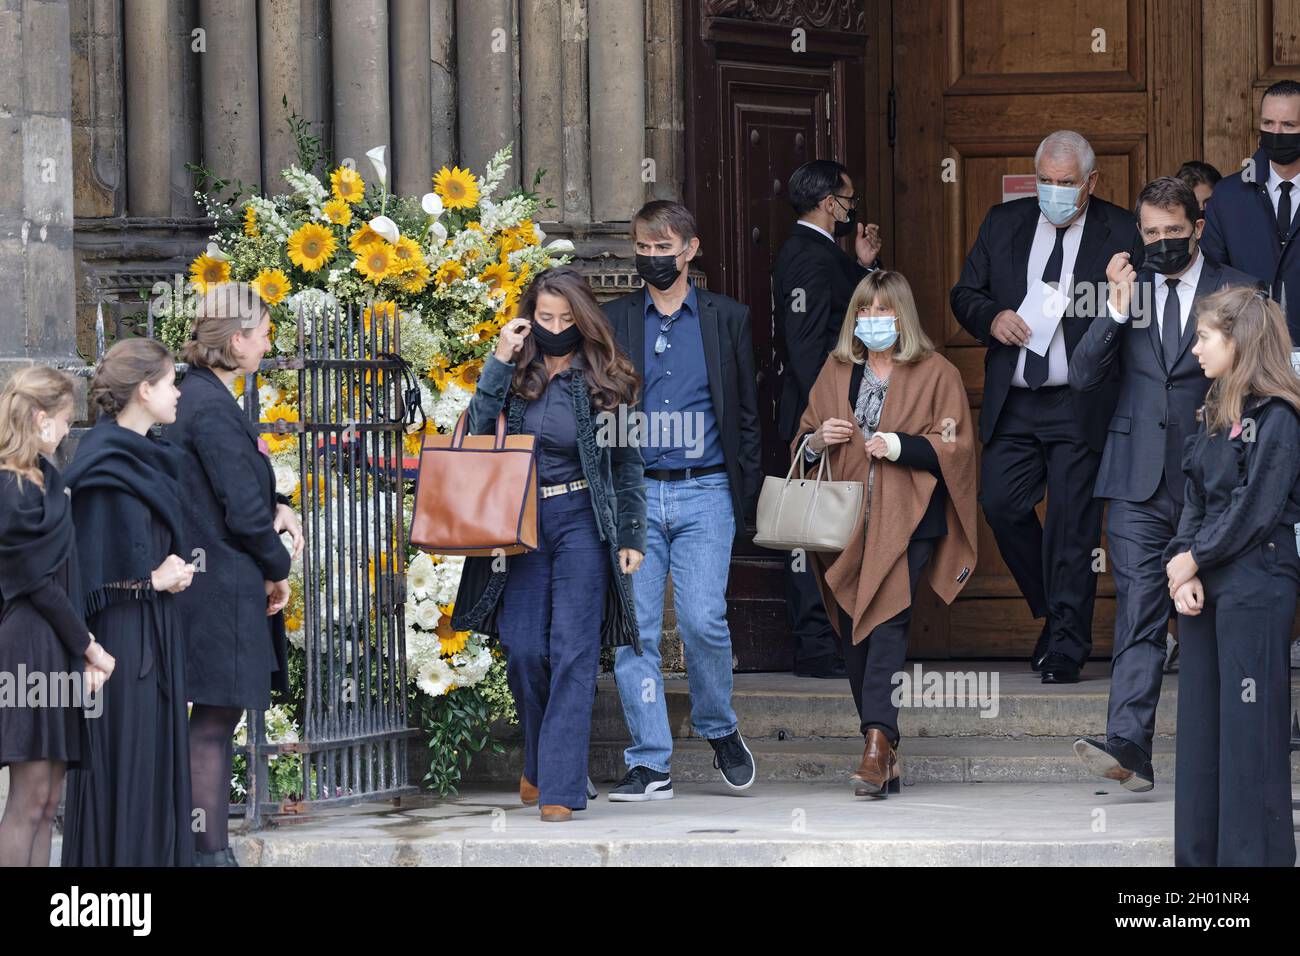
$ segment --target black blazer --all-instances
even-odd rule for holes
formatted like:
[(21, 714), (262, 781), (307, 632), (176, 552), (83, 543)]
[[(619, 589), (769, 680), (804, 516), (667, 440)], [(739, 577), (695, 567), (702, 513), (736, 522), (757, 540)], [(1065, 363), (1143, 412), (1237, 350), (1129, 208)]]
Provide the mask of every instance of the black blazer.
[[(988, 444), (1009, 391), (1020, 350), (992, 338), (991, 323), (999, 311), (1018, 308), (1026, 293), (1028, 260), (1040, 211), (1035, 196), (994, 205), (987, 214), (950, 297), (951, 308), (960, 325), (987, 347), (983, 397), (980, 415), (980, 440)], [(1063, 321), (1067, 361), (1093, 321), (1110, 322), (1103, 287), (1106, 267), (1115, 253), (1128, 250), (1135, 268), (1143, 261), (1143, 247), (1133, 214), (1094, 196), (1090, 199), (1074, 268), (1074, 288), (1070, 307)], [(1072, 393), (1076, 418), (1081, 422), (1086, 440), (1092, 449), (1100, 452), (1118, 393), (1114, 374), (1087, 394)]]
[[(1209, 384), (1190, 348), (1195, 338), (1197, 307), (1195, 300), (1181, 339), (1179, 356), (1171, 371), (1166, 369), (1157, 318), (1138, 315), (1122, 325), (1112, 319), (1095, 321), (1075, 348), (1069, 364), (1070, 387), (1080, 391), (1094, 390), (1116, 373), (1119, 377), (1118, 401), (1108, 429), (1094, 496), (1142, 503), (1155, 494), (1163, 475), (1177, 501), (1182, 504), (1186, 477), (1181, 466), (1185, 439), (1197, 433), (1196, 413), (1202, 404)], [(1252, 277), (1206, 258), (1196, 288), (1197, 298), (1228, 286), (1257, 284)], [(1141, 270), (1134, 297), (1155, 307), (1154, 272)]]
[(774, 326), (783, 369), (783, 379), (778, 412), (779, 437), (788, 442), (793, 439), (812, 387), (836, 344), (855, 288), (869, 270), (863, 267), (834, 241), (813, 229), (796, 222), (789, 237), (778, 252), (771, 271)]
[[(1216, 187), (1207, 208), (1202, 245), (1207, 256), (1250, 275), (1269, 288), (1274, 299), (1281, 302), (1283, 285), (1286, 291), (1286, 319), (1293, 343), (1300, 344), (1300, 248), (1300, 217), (1293, 218), (1284, 248), (1278, 229), (1277, 220), (1267, 188), (1270, 169), (1267, 154), (1261, 149), (1252, 156), (1255, 181), (1247, 182), (1244, 177), (1245, 170), (1223, 178)], [(1300, 195), (1292, 194), (1292, 204), (1300, 203)]]
[(187, 694), (194, 703), (252, 708), (269, 706), (270, 689), (287, 692), (287, 661), (283, 612), (267, 617), (264, 581), (287, 579), (292, 557), (273, 528), (276, 500), (274, 475), (269, 459), (259, 451), (257, 432), (225, 385), (209, 368), (192, 367), (181, 383), (176, 422), (164, 428), (164, 436), (184, 453), (185, 466), (179, 475), (187, 542), (203, 550), (204, 572), (195, 574), (191, 587), (175, 596), (187, 637)]
[[(713, 409), (718, 425), (726, 469), (729, 477), (737, 536), (745, 530), (745, 514), (753, 510), (763, 479), (760, 462), (761, 437), (757, 411), (756, 377), (748, 307), (728, 297), (696, 288), (700, 325)], [(644, 290), (639, 290), (602, 305), (612, 325), (617, 343), (628, 355), (644, 380), (645, 372)]]

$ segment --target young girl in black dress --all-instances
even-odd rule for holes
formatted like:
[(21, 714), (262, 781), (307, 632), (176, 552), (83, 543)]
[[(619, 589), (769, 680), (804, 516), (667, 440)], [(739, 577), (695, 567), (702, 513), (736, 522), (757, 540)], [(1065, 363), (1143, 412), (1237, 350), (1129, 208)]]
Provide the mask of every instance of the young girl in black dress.
[(173, 595), (188, 587), (196, 569), (175, 552), (185, 550), (178, 483), (179, 457), (173, 445), (149, 433), (154, 424), (174, 422), (178, 397), (173, 356), (156, 341), (140, 338), (118, 342), (105, 356), (91, 386), (91, 399), (104, 413), (82, 441), (64, 477), (72, 493), (85, 614), (103, 646), (112, 651), (120, 670), (105, 691), (100, 718), (87, 722), (86, 746), (90, 767), (69, 772), (62, 860), (64, 866), (191, 866), (194, 850), (191, 820), (184, 639)]
[[(35, 364), (16, 371), (0, 394), (0, 670), (21, 699), (0, 700), (0, 768), (9, 767), (10, 787), (0, 828), (0, 867), (49, 865), (52, 829), (66, 767), (84, 760), (85, 742), (81, 708), (113, 673), (113, 656), (96, 642), (69, 596), (80, 592), (71, 506), (63, 479), (49, 458), (67, 433), (74, 408), (74, 383), (67, 375)], [(27, 691), (35, 674), (44, 679), (47, 687), (65, 689), (32, 707)]]
[(1188, 478), (1178, 532), (1165, 551), (1170, 592), (1180, 617), (1180, 663), (1175, 786), (1175, 864), (1200, 866), (1293, 866), (1297, 860), (1292, 821), (1289, 749), (1290, 683), (1289, 646), (1300, 578), (1294, 524), (1300, 517), (1300, 383), (1290, 365), (1291, 338), (1278, 304), (1248, 288), (1230, 288), (1200, 299), (1194, 353), (1211, 381), (1199, 432), (1186, 441), (1183, 466)]

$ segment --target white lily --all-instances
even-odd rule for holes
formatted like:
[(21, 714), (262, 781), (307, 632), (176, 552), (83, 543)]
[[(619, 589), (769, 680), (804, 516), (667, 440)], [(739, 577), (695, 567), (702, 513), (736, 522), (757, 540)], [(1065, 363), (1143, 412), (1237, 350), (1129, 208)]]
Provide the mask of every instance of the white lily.
[(428, 192), (422, 197), (421, 204), (423, 209), (427, 214), (436, 218), (440, 216), (444, 210), (443, 202), (439, 196), (434, 192)]
[(375, 170), (380, 183), (386, 185), (387, 179), (387, 171), (384, 159), (386, 147), (382, 145), (373, 148), (365, 154), (370, 161)]
[(390, 243), (396, 243), (400, 235), (398, 227), (394, 221), (388, 217), (381, 215), (370, 220), (369, 225), (372, 230), (381, 236)]
[(213, 242), (209, 242), (207, 246), (206, 253), (210, 258), (216, 259), (222, 261), (229, 261), (229, 257)]

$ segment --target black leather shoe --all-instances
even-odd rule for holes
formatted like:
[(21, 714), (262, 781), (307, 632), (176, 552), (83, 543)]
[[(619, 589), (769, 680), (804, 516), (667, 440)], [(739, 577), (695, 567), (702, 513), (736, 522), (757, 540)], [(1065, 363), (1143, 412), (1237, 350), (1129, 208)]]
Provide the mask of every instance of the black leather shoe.
[(1123, 787), (1133, 792), (1146, 792), (1154, 788), (1154, 776), (1151, 761), (1138, 746), (1122, 738), (1104, 741), (1085, 737), (1076, 741), (1073, 747), (1075, 753), (1088, 769), (1102, 777), (1120, 782)]
[(846, 665), (842, 659), (833, 655), (828, 655), (795, 663), (794, 676), (828, 679), (847, 679), (848, 675)]
[(1043, 658), (1040, 671), (1042, 684), (1056, 684), (1075, 683), (1079, 681), (1080, 673), (1080, 667), (1068, 658), (1058, 652), (1050, 652)]
[(1031, 670), (1038, 673), (1041, 669), (1043, 660), (1048, 651), (1049, 641), (1049, 624), (1045, 619), (1040, 635), (1037, 640), (1031, 658)]

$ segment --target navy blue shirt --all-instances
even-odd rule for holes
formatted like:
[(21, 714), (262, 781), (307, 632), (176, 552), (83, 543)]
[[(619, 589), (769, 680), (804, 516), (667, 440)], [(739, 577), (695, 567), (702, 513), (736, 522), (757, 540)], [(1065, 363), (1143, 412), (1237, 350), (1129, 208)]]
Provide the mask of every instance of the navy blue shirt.
[(552, 377), (540, 395), (526, 404), (522, 427), (524, 432), (537, 436), (538, 480), (542, 486), (556, 485), (584, 478), (578, 443), (577, 428), (570, 383), (576, 368), (586, 368), (583, 352), (579, 349), (574, 352), (569, 367)]
[[(657, 309), (648, 291), (644, 292), (645, 366), (642, 408), (649, 417), (642, 454), (646, 469), (672, 469), (699, 468), (724, 463), (723, 451), (711, 397), (704, 352), (697, 297), (694, 286), (690, 286), (680, 311), (666, 335), (668, 344), (662, 354), (655, 354), (655, 344), (665, 317)], [(671, 416), (654, 417), (656, 413), (671, 412)]]

